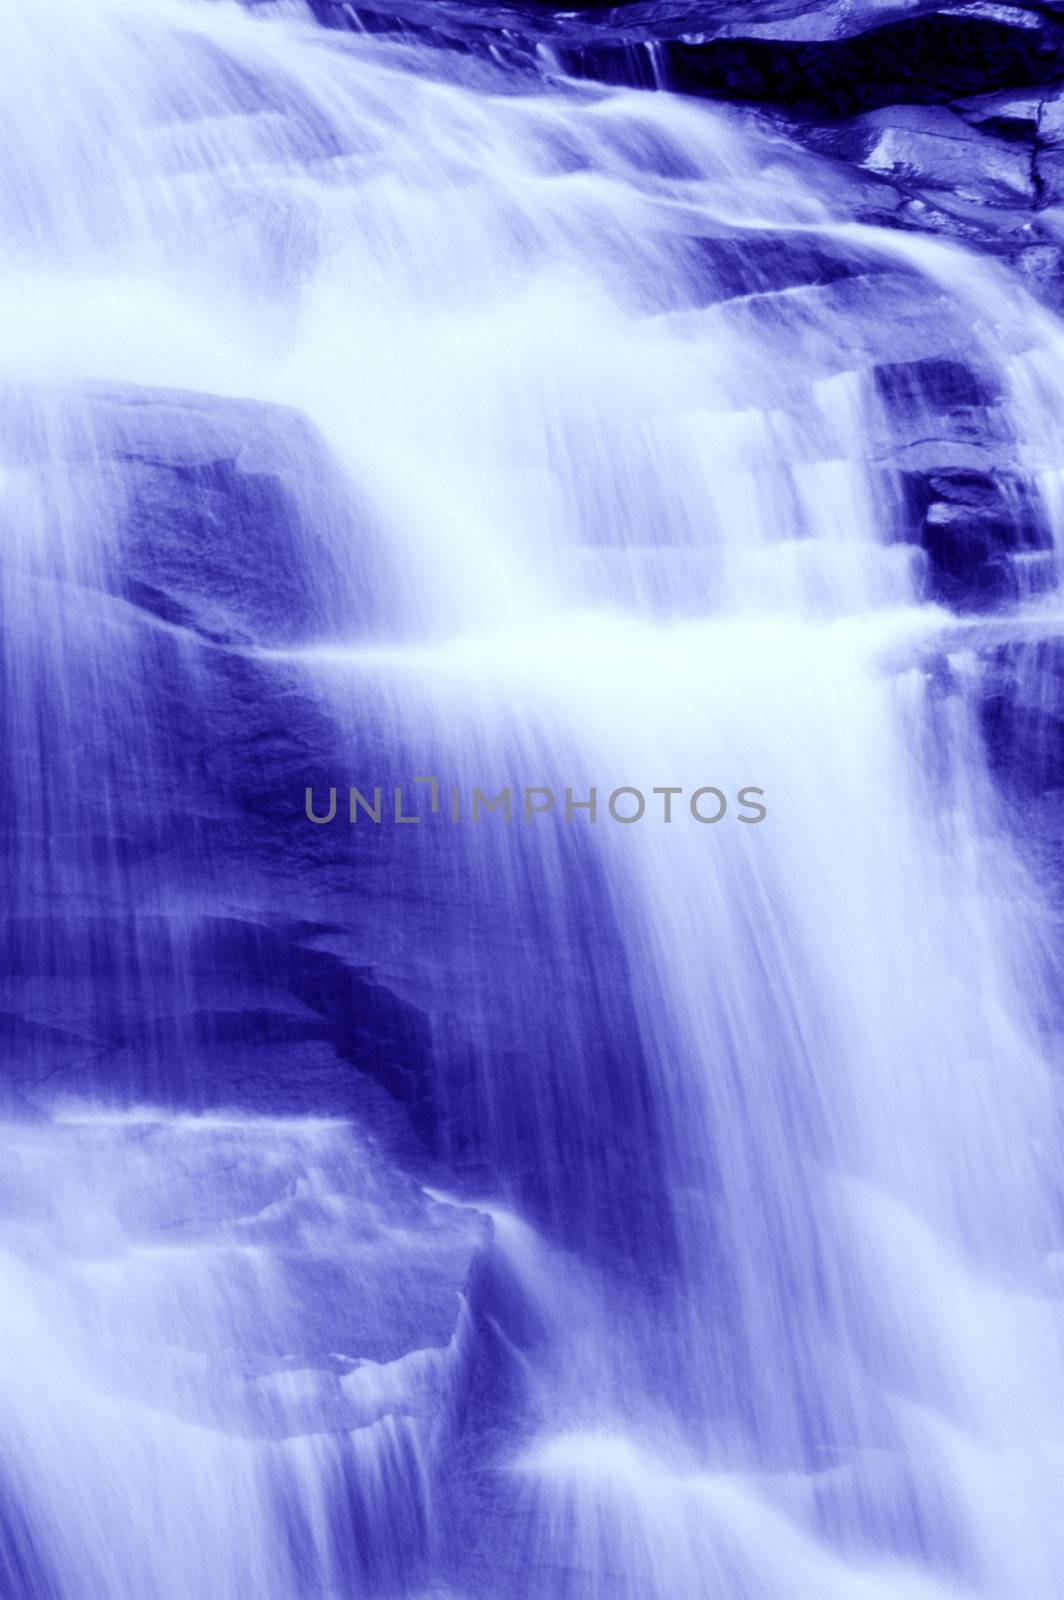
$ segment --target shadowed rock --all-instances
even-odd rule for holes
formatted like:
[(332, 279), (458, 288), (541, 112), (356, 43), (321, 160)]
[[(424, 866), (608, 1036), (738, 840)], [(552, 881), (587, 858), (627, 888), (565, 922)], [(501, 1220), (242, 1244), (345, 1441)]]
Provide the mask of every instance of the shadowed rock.
[(716, 35), (698, 41), (672, 37), (664, 48), (669, 78), (679, 89), (790, 107), (805, 114), (843, 116), (895, 103), (939, 104), (992, 89), (1044, 83), (1058, 77), (1064, 57), (1064, 24), (1032, 7), (898, 4), (893, 10), (838, 5), (808, 8), (796, 15), (767, 17), (750, 7), (741, 21), (729, 21), (717, 30), (707, 16), (704, 23)]
[(1052, 545), (1043, 507), (1031, 482), (1019, 471), (999, 380), (988, 370), (957, 359), (926, 359), (913, 362), (883, 364), (875, 370), (876, 385), (884, 415), (884, 431), (878, 445), (901, 490), (901, 538), (920, 545), (927, 555), (929, 596), (961, 609), (982, 610), (1019, 596), (1024, 586), (1015, 561)]
[(354, 540), (349, 493), (315, 429), (297, 412), (247, 401), (221, 401), (202, 396), (103, 388), (88, 394), (88, 418), (95, 464), (114, 491), (119, 541), (112, 577), (116, 590), (161, 618), (220, 640), (244, 639), (262, 645), (291, 643), (352, 626), (359, 608), (337, 553)]

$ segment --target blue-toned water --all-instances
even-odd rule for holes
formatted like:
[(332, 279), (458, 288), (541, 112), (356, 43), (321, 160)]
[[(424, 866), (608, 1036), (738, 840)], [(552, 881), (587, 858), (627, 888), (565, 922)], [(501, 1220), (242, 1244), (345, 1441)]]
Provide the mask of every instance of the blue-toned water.
[[(3, 0), (0, 118), (0, 515), (3, 521), (5, 1123), (0, 1131), (0, 1591), (24, 1600), (1055, 1600), (1063, 1574), (1064, 1330), (1051, 915), (986, 761), (979, 649), (995, 641), (986, 588), (928, 599), (928, 556), (904, 535), (905, 485), (928, 465), (922, 386), (974, 369), (996, 400), (959, 408), (1028, 486), (1039, 535), (1008, 558), (1015, 590), (1001, 642), (1053, 629), (1061, 473), (1061, 329), (1006, 274), (953, 245), (853, 222), (850, 181), (739, 110), (535, 76), (385, 38), (321, 31), (298, 2), (245, 8), (219, 0)], [(448, 787), (599, 795), (601, 814), (450, 822)], [(436, 775), (446, 805), (415, 828), (345, 822), (346, 784), (384, 787)], [(683, 791), (669, 823), (660, 794), (633, 825), (607, 815), (617, 788)], [(340, 786), (340, 822), (317, 829), (301, 814), (304, 783)], [(700, 787), (729, 798), (720, 823), (696, 822), (686, 801)], [(733, 797), (747, 785), (764, 797), (764, 822), (743, 826)]]

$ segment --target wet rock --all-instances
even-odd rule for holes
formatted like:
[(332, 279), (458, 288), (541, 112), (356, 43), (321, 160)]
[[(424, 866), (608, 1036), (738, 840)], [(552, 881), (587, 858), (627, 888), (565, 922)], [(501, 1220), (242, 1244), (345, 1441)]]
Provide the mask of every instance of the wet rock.
[(952, 426), (955, 418), (966, 423), (972, 412), (999, 404), (1003, 396), (1001, 380), (993, 371), (956, 360), (941, 359), (904, 363), (884, 363), (876, 369), (875, 380), (879, 394), (894, 415), (943, 417)]
[(1057, 206), (1064, 204), (1064, 147), (1040, 150), (1034, 158), (1034, 171), (1038, 187), (1039, 203), (1044, 206), (1048, 205)]
[(115, 388), (92, 389), (85, 397), (95, 472), (102, 476), (102, 499), (112, 506), (119, 537), (111, 576), (116, 591), (166, 621), (193, 628), (212, 640), (241, 639), (264, 645), (286, 644), (354, 625), (358, 608), (335, 552), (352, 536), (346, 489), (320, 437), (300, 413), (254, 402)]
[(1059, 638), (1041, 638), (1013, 642), (981, 652), (980, 712), (989, 755), (997, 780), (1013, 795), (1030, 798), (1064, 791), (1064, 641)]
[(797, 287), (828, 284), (871, 271), (870, 261), (854, 250), (831, 244), (816, 237), (790, 233), (775, 234), (759, 230), (756, 234), (731, 237), (709, 237), (692, 241), (692, 247), (701, 257), (706, 269), (708, 299), (721, 300)]
[(883, 362), (874, 369), (875, 387), (883, 413), (883, 425), (876, 437), (877, 453), (908, 471), (967, 466), (977, 468), (1013, 459), (1014, 445), (1003, 404), (1001, 380), (988, 368), (950, 357), (930, 357), (906, 362)]
[(1020, 596), (1022, 585), (1015, 567), (1015, 557), (1048, 548), (1050, 541), (1040, 504), (1025, 479), (1011, 473), (951, 468), (903, 475), (908, 537), (924, 549), (929, 559), (929, 596), (960, 610), (985, 610)]
[(1020, 595), (1025, 585), (1016, 561), (1049, 548), (1051, 541), (1040, 499), (1032, 483), (1019, 471), (999, 378), (991, 371), (962, 360), (939, 358), (879, 365), (874, 376), (883, 416), (875, 446), (898, 492), (900, 538), (920, 545), (928, 558), (928, 595), (961, 610), (983, 610)]
[(1046, 144), (1050, 146), (1064, 143), (1064, 90), (1057, 81), (1046, 91), (1040, 101), (1038, 113), (1038, 136)]
[(884, 10), (834, 6), (811, 8), (800, 16), (764, 19), (764, 11), (754, 7), (748, 21), (731, 21), (702, 39), (672, 38), (664, 46), (664, 61), (671, 83), (685, 91), (786, 106), (811, 115), (845, 116), (894, 103), (940, 104), (995, 88), (1013, 88), (1053, 81), (1064, 62), (1064, 27), (1057, 18), (1020, 6), (947, 5), (895, 7), (893, 20), (884, 20)]
[(1060, 246), (1046, 243), (1036, 243), (1020, 249), (1015, 253), (1014, 262), (1026, 288), (1035, 296), (1057, 312), (1064, 310), (1064, 250)]
[(611, 6), (531, 0), (510, 4), (452, 0), (312, 0), (316, 15), (329, 26), (412, 33), (501, 58), (508, 52), (532, 64), (537, 47), (546, 47), (566, 71), (607, 82), (655, 85), (663, 81), (684, 92), (792, 109), (808, 116), (837, 118), (901, 102), (933, 104), (1058, 81), (1064, 56), (1064, 24), (1047, 8), (1024, 5), (898, 0), (864, 4), (840, 0), (801, 4), (766, 0), (635, 0)]
[[(405, 785), (419, 772), (454, 773), (453, 733), (422, 717), (403, 729), (390, 686), (371, 665), (246, 643), (234, 626), (279, 639), (269, 607), (311, 605), (302, 570), (318, 561), (319, 526), (305, 516), (287, 464), (325, 470), (311, 433), (269, 408), (129, 392), (107, 396), (102, 419), (91, 396), (57, 455), (23, 451), (23, 475), (40, 489), (47, 548), (74, 548), (70, 568), (27, 574), (1, 597), (20, 613), (2, 664), (18, 683), (33, 675), (37, 716), (26, 718), (12, 695), (2, 701), (0, 854), (13, 885), (0, 935), (0, 1014), (9, 1018), (9, 1077), (22, 1098), (48, 1110), (74, 1095), (115, 1104), (352, 1117), (396, 1160), (440, 1186), (503, 1187), (559, 1230), (625, 1247), (622, 1196), (640, 1193), (648, 1155), (660, 1143), (631, 1009), (631, 984), (591, 853), (574, 835), (561, 843), (582, 859), (516, 923), (501, 908), (496, 885), (506, 874), (543, 872), (540, 841), (523, 832), (460, 829), (430, 815), (419, 828), (349, 823), (343, 798), (335, 825), (316, 826), (304, 815), (304, 790)], [(118, 507), (95, 543), (68, 520), (93, 498)], [(248, 515), (245, 477), (271, 481), (268, 529)], [(591, 1136), (583, 1112), (589, 1082), (617, 1106)], [(167, 599), (168, 613), (128, 583), (129, 570)], [(583, 1174), (605, 1170), (615, 1182), (593, 1190)], [(266, 538), (277, 562), (250, 559)], [(551, 1167), (530, 1153), (556, 1151)]]
[[(40, 394), (12, 402), (4, 451), (15, 457), (33, 537), (11, 541), (0, 600), (12, 624), (1, 664), (7, 686), (32, 684), (36, 716), (23, 716), (18, 695), (5, 693), (0, 751), (0, 855), (12, 886), (0, 934), (0, 1034), (10, 1040), (8, 1076), (15, 1092), (42, 1106), (74, 1093), (179, 1105), (364, 1115), (392, 1140), (428, 1125), (426, 1019), (369, 971), (372, 958), (345, 963), (310, 946), (321, 925), (350, 916), (354, 845), (299, 823), (305, 783), (345, 767), (341, 734), (304, 672), (287, 659), (259, 650), (344, 625), (350, 591), (338, 576), (335, 540), (350, 537), (347, 491), (318, 436), (297, 413), (256, 403), (109, 386), (73, 395)], [(389, 894), (392, 908), (408, 886), (397, 872)]]
[[(338, 1513), (379, 1515), (389, 1499), (417, 1506), (425, 1465), (446, 1442), (470, 1375), (472, 1311), (491, 1240), (490, 1220), (470, 1208), (436, 1201), (386, 1161), (371, 1141), (344, 1124), (255, 1118), (188, 1119), (143, 1112), (116, 1119), (92, 1112), (57, 1123), (0, 1127), (6, 1247), (22, 1254), (41, 1305), (51, 1313), (53, 1373), (61, 1371), (67, 1409), (77, 1402), (80, 1375), (91, 1361), (93, 1396), (118, 1401), (125, 1439), (137, 1447), (136, 1420), (163, 1417), (204, 1428), (204, 1441), (300, 1440), (354, 1453), (349, 1484), (337, 1473)], [(390, 1444), (405, 1446), (389, 1464)], [(47, 1283), (33, 1276), (47, 1263)]]
[(945, 107), (918, 107), (902, 105), (871, 112), (845, 124), (806, 135), (807, 142), (829, 154), (884, 177), (896, 185), (932, 192), (943, 190), (962, 199), (1002, 206), (1033, 203), (1034, 183), (1031, 155), (1024, 145), (993, 137), (970, 126), (959, 114)]
[(885, 363), (964, 358), (970, 343), (970, 329), (947, 296), (914, 273), (882, 267), (878, 270), (778, 291), (768, 291), (724, 304), (712, 313), (725, 319), (731, 329), (761, 344), (766, 360), (765, 373), (770, 379), (772, 352), (787, 353), (799, 342), (808, 372), (825, 375), (857, 368), (875, 368)]
[[(1056, 146), (1064, 120), (1058, 83), (1064, 68), (1064, 20), (1053, 7), (889, 0), (882, 4), (782, 4), (775, 0), (630, 0), (618, 5), (481, 4), (463, 0), (371, 0), (360, 6), (317, 0), (320, 17), (332, 24), (432, 37), (440, 45), (540, 72), (558, 67), (574, 76), (650, 89), (662, 87), (762, 108), (768, 121), (785, 121), (790, 137), (833, 159), (850, 215), (876, 225), (930, 232), (1018, 264), (1028, 289), (1055, 310), (1064, 300), (1051, 231), (1039, 221), (1041, 211), (1059, 205), (1064, 188)], [(760, 290), (831, 281), (837, 264), (805, 253), (788, 267), (782, 256), (769, 260)], [(747, 265), (738, 252), (732, 272), (722, 250), (720, 284), (710, 281), (705, 300), (742, 294)], [(680, 297), (662, 295), (671, 309)]]
[(970, 125), (1002, 139), (1031, 143), (1038, 135), (1040, 118), (1046, 91), (1036, 89), (1026, 93), (1008, 90), (971, 97), (955, 102), (952, 109)]

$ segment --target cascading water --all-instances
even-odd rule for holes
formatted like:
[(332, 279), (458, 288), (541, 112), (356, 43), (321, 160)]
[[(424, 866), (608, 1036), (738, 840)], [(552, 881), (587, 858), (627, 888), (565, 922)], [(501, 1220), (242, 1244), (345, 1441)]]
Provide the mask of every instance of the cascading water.
[[(7, 908), (4, 988), (23, 1087), (3, 1128), (0, 1576), (8, 1600), (380, 1596), (504, 1600), (1050, 1600), (1061, 1593), (1064, 1388), (1046, 917), (986, 771), (974, 683), (977, 623), (922, 601), (925, 556), (902, 537), (902, 478), (882, 474), (903, 364), (934, 358), (988, 372), (1044, 529), (1059, 524), (1059, 327), (1003, 275), (956, 247), (851, 222), (847, 181), (747, 116), (668, 96), (514, 75), (424, 46), (318, 30), (299, 3), (244, 8), (217, 0), (45, 0), (4, 6), (0, 281)], [(238, 984), (248, 1015), (270, 1011), (269, 896), (247, 864), (262, 935), (203, 963), (237, 913), (212, 815), (189, 819), (180, 892), (158, 867), (165, 824), (139, 773), (212, 761), (158, 715), (152, 687), (165, 659), (191, 705), (256, 671), (282, 673), (287, 707), (310, 703), (345, 751), (335, 822), (291, 818), (292, 857), (346, 829), (347, 782), (367, 796), (434, 775), (441, 805), (408, 830), (362, 817), (345, 940), (430, 1021), (444, 1197), (379, 1166), (383, 1136), (315, 1117), (315, 1056), (298, 1056), (284, 1113), (249, 1094), (218, 1020)], [(208, 497), (202, 525), (170, 554), (178, 602), (114, 576), (189, 486)], [(205, 613), (188, 571), (238, 534), (219, 506), (236, 478), (255, 489), (238, 554)], [(1045, 537), (1025, 557), (1042, 575), (1007, 625), (1014, 638), (1053, 615), (1052, 551)], [(266, 542), (280, 456), (300, 541), (283, 559)], [(410, 916), (399, 924), (372, 858), (401, 858)], [(516, 807), (472, 823), (473, 786)], [(335, 916), (321, 913), (306, 938), (340, 949)], [(555, 795), (551, 811), (521, 820), (524, 788)], [(49, 1071), (57, 1034), (74, 1041), (72, 1073)], [(124, 473), (150, 475), (143, 528)]]

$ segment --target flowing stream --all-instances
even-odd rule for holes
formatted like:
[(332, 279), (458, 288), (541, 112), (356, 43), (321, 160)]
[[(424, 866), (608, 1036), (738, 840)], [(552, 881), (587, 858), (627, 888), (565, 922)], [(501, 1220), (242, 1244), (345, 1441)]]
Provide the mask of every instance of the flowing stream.
[[(298, 675), (354, 752), (341, 787), (438, 776), (444, 807), (409, 843), (439, 919), (430, 959), (411, 928), (380, 933), (384, 974), (409, 984), (438, 1026), (441, 1101), (477, 1121), (478, 1167), (444, 1195), (368, 1188), (357, 1129), (304, 1116), (185, 1114), (143, 1074), (0, 1131), (0, 1588), (10, 1600), (998, 1600), (1055, 1600), (1064, 1580), (1064, 1322), (1049, 919), (986, 767), (971, 624), (922, 599), (924, 568), (881, 473), (891, 426), (875, 370), (936, 354), (986, 370), (1053, 539), (1060, 510), (1064, 336), (1004, 272), (951, 245), (852, 222), (849, 181), (749, 115), (655, 92), (577, 84), (374, 36), (320, 30), (298, 2), (245, 8), (223, 0), (3, 0), (0, 156), (6, 758), (20, 803), (5, 945), (49, 973), (42, 1018), (88, 923), (76, 910), (48, 919), (58, 889), (126, 904), (130, 851), (79, 781), (85, 752), (117, 740), (110, 804), (123, 806), (120, 767), (171, 735), (152, 723), (131, 621), (87, 605), (114, 551), (116, 518), (62, 463), (108, 454), (86, 394), (140, 386), (295, 407), (315, 424), (337, 463), (337, 483), (303, 479), (305, 582), (321, 596), (317, 625), (231, 647)], [(369, 1302), (415, 1295), (425, 1229), (463, 1231), (470, 1203), (492, 1219), (494, 1272), (510, 1308), (426, 1337), (419, 1352), (352, 1346)], [(450, 786), (468, 808), (473, 787), (551, 790), (550, 815), (450, 822)], [(139, 908), (113, 1004), (132, 994), (158, 920)], [(391, 764), (356, 759), (368, 715), (395, 736)], [(1014, 632), (1052, 618), (1057, 601), (1044, 580), (1012, 619)], [(772, 276), (795, 253), (835, 264), (794, 284)], [(647, 798), (637, 823), (608, 814), (618, 788)], [(718, 823), (691, 816), (697, 789), (727, 800)], [(389, 1273), (366, 1267), (368, 1238), (390, 1242)], [(762, 795), (764, 821), (739, 820), (741, 789)], [(175, 948), (170, 983), (193, 982)]]

